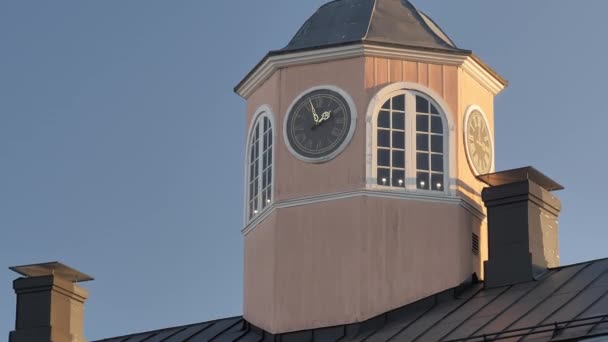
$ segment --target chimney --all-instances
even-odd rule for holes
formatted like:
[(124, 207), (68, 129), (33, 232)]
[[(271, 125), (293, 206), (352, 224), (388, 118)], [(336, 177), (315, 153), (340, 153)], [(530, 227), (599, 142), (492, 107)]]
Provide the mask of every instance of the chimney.
[(13, 287), (17, 296), (17, 304), (15, 330), (10, 333), (8, 342), (85, 342), (83, 334), (84, 303), (88, 295), (87, 291), (75, 283), (93, 280), (93, 278), (58, 262), (49, 263), (10, 267), (10, 269), (23, 276), (13, 281)]
[(561, 207), (560, 200), (549, 192), (563, 189), (562, 186), (532, 167), (524, 167), (480, 176), (477, 178), (489, 185), (482, 192), (482, 198), (487, 208), (488, 226), (488, 239), (489, 259), (485, 263), (485, 286), (490, 288), (530, 281), (547, 269), (559, 266), (558, 217)]

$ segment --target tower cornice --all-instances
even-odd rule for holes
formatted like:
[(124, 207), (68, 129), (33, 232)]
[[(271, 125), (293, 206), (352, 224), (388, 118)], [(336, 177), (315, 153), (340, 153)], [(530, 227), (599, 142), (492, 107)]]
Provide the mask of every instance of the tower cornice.
[(436, 49), (425, 49), (381, 44), (359, 43), (358, 44), (340, 45), (322, 49), (305, 50), (287, 53), (271, 52), (264, 57), (253, 69), (234, 89), (237, 94), (246, 99), (277, 70), (287, 67), (360, 57), (381, 57), (407, 60), (417, 62), (459, 66), (479, 82), (489, 91), (496, 96), (508, 85), (507, 81), (470, 51), (465, 50), (461, 53)]

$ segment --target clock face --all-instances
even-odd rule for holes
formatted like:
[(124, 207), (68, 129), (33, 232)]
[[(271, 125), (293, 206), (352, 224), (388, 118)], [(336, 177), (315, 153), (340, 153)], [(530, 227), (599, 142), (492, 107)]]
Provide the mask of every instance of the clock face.
[(465, 123), (465, 146), (469, 163), (476, 175), (485, 174), (491, 172), (493, 163), (493, 148), (490, 130), (486, 121), (482, 113), (478, 109), (473, 109), (466, 118)]
[(299, 99), (288, 114), (285, 130), (287, 143), (299, 158), (306, 161), (317, 162), (329, 160), (340, 152), (341, 147), (345, 145), (352, 134), (351, 110), (346, 100), (337, 92), (326, 89), (311, 91)]

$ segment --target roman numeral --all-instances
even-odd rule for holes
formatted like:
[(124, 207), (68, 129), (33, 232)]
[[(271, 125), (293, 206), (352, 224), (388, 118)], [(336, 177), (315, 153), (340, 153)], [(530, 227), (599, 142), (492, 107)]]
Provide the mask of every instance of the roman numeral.
[(341, 130), (337, 128), (334, 127), (331, 132), (331, 135), (338, 137), (340, 136), (341, 132)]

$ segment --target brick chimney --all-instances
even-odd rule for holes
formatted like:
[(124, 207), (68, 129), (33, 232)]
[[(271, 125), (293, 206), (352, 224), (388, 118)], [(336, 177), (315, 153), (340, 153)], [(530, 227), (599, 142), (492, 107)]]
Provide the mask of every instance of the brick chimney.
[(558, 217), (561, 207), (561, 201), (550, 192), (563, 189), (563, 187), (531, 166), (479, 176), (479, 179), (490, 185), (482, 191), (482, 198), (487, 208), (489, 260), (485, 262), (485, 287), (498, 287), (532, 280), (546, 269), (559, 266)]
[(87, 291), (75, 283), (94, 280), (89, 276), (57, 262), (48, 263), (11, 267), (10, 269), (23, 276), (13, 281), (13, 287), (17, 296), (17, 304), (15, 330), (10, 333), (8, 342), (85, 342), (83, 334), (84, 303), (88, 295)]

